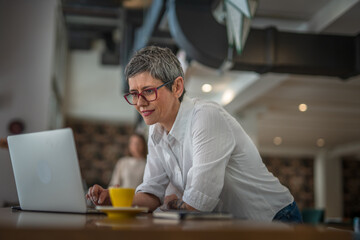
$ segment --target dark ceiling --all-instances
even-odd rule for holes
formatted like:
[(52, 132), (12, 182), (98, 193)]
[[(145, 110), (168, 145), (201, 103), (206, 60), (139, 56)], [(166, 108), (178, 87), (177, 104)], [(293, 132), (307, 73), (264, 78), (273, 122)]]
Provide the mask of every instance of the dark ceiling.
[[(101, 60), (103, 64), (119, 65), (122, 61), (126, 61), (133, 50), (134, 46), (134, 37), (139, 28), (143, 25), (146, 14), (151, 1), (107, 0), (62, 0), (62, 8), (66, 25), (68, 37), (68, 45), (70, 50), (87, 50), (91, 49), (94, 40), (103, 39), (107, 49), (102, 53)], [(153, 31), (147, 43), (171, 48), (174, 52), (178, 49), (167, 29)], [(165, 5), (164, 1), (156, 1), (161, 3), (161, 17), (165, 9)], [(135, 2), (135, 6), (128, 3)]]
[[(213, 7), (217, 0), (140, 0), (62, 0), (62, 7), (68, 32), (69, 46), (70, 50), (79, 49), (86, 50), (91, 48), (94, 39), (104, 39), (106, 47), (101, 57), (102, 64), (126, 65), (134, 51), (148, 45), (156, 45), (170, 48), (176, 53), (179, 47), (186, 52), (188, 58), (196, 60), (202, 64), (216, 69), (220, 68), (229, 55), (229, 49), (226, 31), (226, 26), (215, 21), (212, 12)], [(336, 76), (346, 79), (359, 74), (360, 70), (359, 50), (360, 36), (341, 36), (305, 33), (282, 32), (272, 27), (264, 29), (257, 29), (251, 28), (247, 42), (241, 55), (231, 53), (232, 70), (254, 71), (260, 73), (270, 72)], [(141, 3), (134, 7), (129, 7), (128, 3)]]
[(119, 45), (121, 41), (114, 39), (114, 34), (120, 31), (121, 25), (125, 18), (125, 14), (129, 15), (127, 21), (131, 21), (134, 26), (140, 26), (143, 18), (143, 11), (138, 9), (125, 11), (123, 7), (122, 1), (116, 0), (62, 0), (62, 8), (65, 20), (68, 37), (68, 46), (70, 50), (90, 50), (95, 39), (103, 39), (106, 45), (106, 49), (101, 56), (103, 64), (119, 64), (120, 60)]

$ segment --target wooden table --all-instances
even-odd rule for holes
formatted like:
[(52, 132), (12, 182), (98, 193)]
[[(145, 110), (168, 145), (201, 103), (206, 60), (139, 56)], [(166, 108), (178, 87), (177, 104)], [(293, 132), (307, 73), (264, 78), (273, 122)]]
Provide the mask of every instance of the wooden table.
[(151, 214), (145, 214), (132, 219), (122, 220), (112, 220), (103, 215), (93, 214), (88, 215), (80, 214), (49, 213), (18, 211), (14, 211), (9, 208), (0, 208), (0, 240), (15, 239), (44, 239), (51, 240), (66, 239), (89, 240), (93, 239), (100, 240), (124, 239), (129, 240), (146, 240), (150, 239), (163, 240), (195, 240), (204, 239), (209, 240), (214, 239), (218, 240), (233, 239), (272, 239), (277, 240), (316, 239), (333, 240), (331, 239), (351, 240), (353, 236), (352, 232), (343, 230), (329, 229), (325, 227), (315, 227), (303, 225), (290, 225), (279, 223), (265, 223), (237, 220), (165, 220), (153, 218)]

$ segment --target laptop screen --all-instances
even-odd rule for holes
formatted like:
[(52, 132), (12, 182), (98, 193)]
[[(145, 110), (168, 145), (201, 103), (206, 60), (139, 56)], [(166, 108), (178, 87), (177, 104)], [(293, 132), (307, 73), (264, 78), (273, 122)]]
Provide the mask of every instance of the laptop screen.
[(72, 130), (69, 128), (47, 131), (17, 135), (8, 137), (8, 141), (10, 154), (20, 205), (23, 210), (30, 210), (64, 212), (77, 212), (82, 213), (86, 212), (86, 204), (74, 139)]

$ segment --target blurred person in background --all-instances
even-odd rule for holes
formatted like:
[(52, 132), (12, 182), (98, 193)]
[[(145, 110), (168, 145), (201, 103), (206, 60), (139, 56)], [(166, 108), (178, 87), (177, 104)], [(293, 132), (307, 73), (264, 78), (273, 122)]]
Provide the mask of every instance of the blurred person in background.
[[(12, 135), (19, 134), (23, 133), (25, 129), (25, 125), (23, 121), (19, 119), (15, 119), (11, 121), (10, 122), (8, 125), (8, 132)], [(1, 148), (5, 149), (8, 149), (8, 143), (6, 138), (0, 138), (0, 150)]]
[(147, 144), (144, 136), (138, 133), (133, 133), (130, 137), (128, 147), (128, 156), (119, 159), (115, 166), (110, 182), (109, 187), (114, 186), (118, 187), (131, 188), (135, 188), (142, 183), (143, 179), (144, 171), (146, 163), (147, 149)]

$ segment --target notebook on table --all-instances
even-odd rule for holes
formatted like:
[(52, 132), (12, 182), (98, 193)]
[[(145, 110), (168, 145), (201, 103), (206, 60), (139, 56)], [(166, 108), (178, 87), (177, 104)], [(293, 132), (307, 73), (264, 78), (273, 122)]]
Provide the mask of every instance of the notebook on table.
[(153, 217), (158, 218), (169, 219), (184, 220), (188, 219), (188, 220), (192, 219), (217, 220), (232, 219), (233, 215), (229, 213), (217, 212), (200, 212), (194, 211), (178, 210), (160, 211), (162, 210), (158, 211), (154, 211), (153, 213)]
[(20, 206), (21, 210), (57, 212), (84, 213), (93, 213), (98, 211), (88, 208), (85, 197), (85, 193), (82, 182), (75, 144), (72, 131), (69, 127), (62, 129), (54, 130), (10, 136), (9, 135), (8, 140), (9, 149)]

